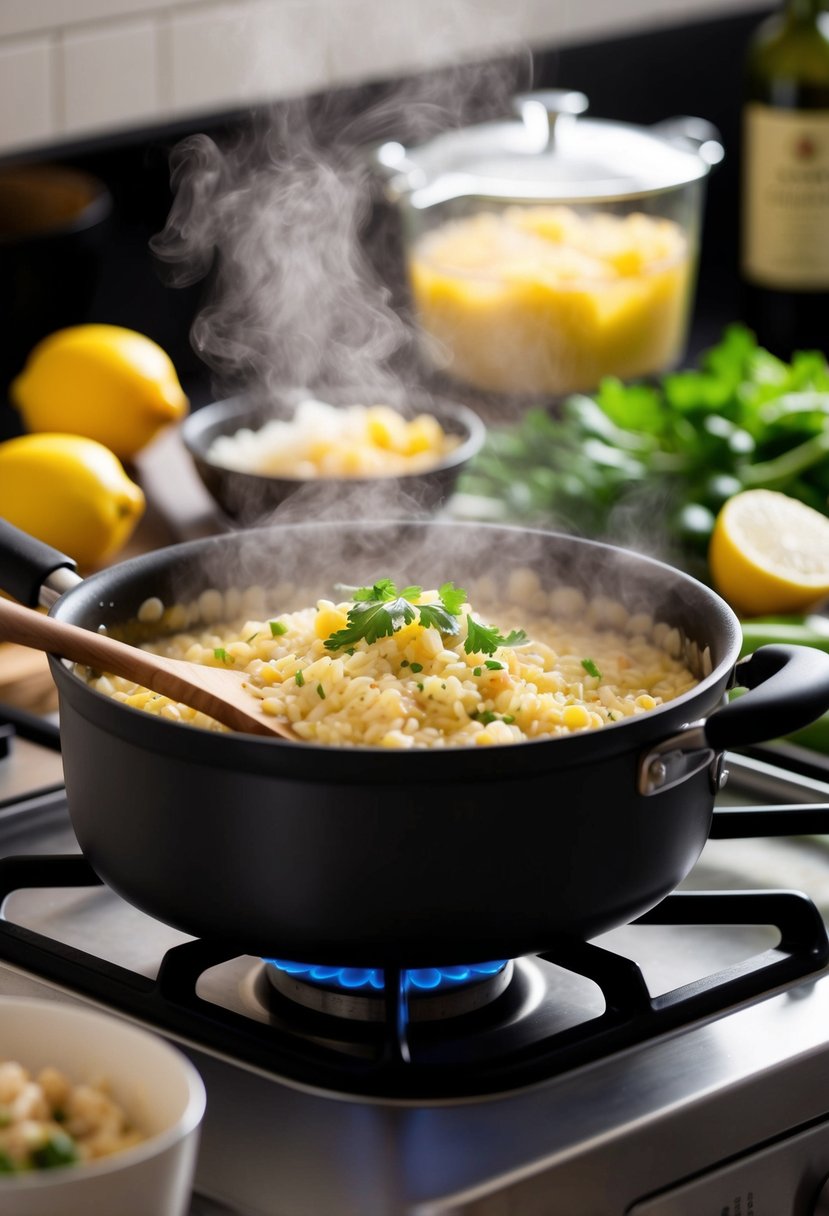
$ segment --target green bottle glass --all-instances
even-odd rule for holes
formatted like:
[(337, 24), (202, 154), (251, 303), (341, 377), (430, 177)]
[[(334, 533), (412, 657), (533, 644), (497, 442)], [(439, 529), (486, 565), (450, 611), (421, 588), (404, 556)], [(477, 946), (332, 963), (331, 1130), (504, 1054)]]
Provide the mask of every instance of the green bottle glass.
[(762, 343), (786, 358), (796, 349), (819, 349), (829, 352), (829, 11), (829, 0), (786, 0), (780, 11), (766, 20), (756, 31), (749, 48), (746, 67), (742, 160), (741, 269), (745, 295), (744, 315)]

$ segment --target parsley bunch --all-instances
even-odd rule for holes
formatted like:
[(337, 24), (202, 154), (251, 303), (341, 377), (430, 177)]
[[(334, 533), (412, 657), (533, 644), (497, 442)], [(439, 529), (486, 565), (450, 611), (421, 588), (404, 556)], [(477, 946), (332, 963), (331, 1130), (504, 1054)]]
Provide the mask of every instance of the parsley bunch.
[[(423, 591), (422, 587), (414, 585), (399, 590), (391, 579), (384, 578), (367, 587), (351, 588), (353, 606), (347, 613), (348, 626), (331, 634), (324, 642), (325, 649), (333, 651), (351, 647), (362, 638), (371, 643), (390, 636), (417, 618), (423, 627), (435, 627), (442, 635), (457, 636), (460, 631), (460, 609), (466, 601), (466, 591), (450, 582), (443, 583), (438, 590), (439, 603), (416, 604)], [(524, 630), (513, 630), (505, 637), (493, 626), (485, 626), (466, 613), (467, 633), (464, 645), (466, 654), (479, 653), (493, 655), (499, 646), (520, 646), (528, 640)]]
[(443, 634), (453, 636), (461, 632), (458, 617), (462, 605), (466, 600), (466, 592), (450, 582), (444, 583), (438, 590), (440, 604), (414, 604), (422, 596), (423, 587), (411, 585), (399, 590), (391, 579), (380, 579), (371, 586), (358, 588), (353, 593), (353, 606), (347, 613), (348, 626), (331, 634), (324, 644), (326, 649), (334, 651), (348, 647), (363, 639), (370, 643), (393, 634), (417, 618), (424, 627), (434, 627)]

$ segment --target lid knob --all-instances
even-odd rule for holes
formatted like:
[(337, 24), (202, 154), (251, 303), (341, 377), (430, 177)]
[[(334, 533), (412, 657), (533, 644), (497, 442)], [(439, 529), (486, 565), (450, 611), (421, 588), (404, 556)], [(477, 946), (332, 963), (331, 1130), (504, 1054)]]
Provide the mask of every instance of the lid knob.
[(555, 124), (562, 115), (577, 116), (588, 110), (589, 102), (587, 96), (580, 91), (557, 89), (548, 89), (519, 94), (513, 98), (513, 109), (522, 120), (539, 152), (552, 149), (555, 138)]

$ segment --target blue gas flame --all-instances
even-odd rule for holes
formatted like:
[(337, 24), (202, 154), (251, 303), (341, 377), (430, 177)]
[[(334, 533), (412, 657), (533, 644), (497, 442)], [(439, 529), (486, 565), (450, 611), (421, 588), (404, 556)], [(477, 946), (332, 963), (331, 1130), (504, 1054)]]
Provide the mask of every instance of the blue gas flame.
[[(382, 969), (339, 967), (307, 964), (281, 959), (267, 958), (262, 961), (288, 974), (321, 986), (351, 991), (382, 992), (384, 987), (384, 974)], [(493, 962), (437, 968), (424, 968), (409, 970), (404, 973), (409, 990), (432, 991), (463, 986), (496, 974), (504, 968), (508, 960), (499, 960)]]

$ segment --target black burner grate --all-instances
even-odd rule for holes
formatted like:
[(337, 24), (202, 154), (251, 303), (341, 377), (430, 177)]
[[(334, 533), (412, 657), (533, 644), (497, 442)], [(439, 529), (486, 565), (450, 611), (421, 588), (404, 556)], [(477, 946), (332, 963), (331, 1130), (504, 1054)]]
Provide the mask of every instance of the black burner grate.
[[(366, 1054), (338, 1050), (325, 1036), (261, 1022), (205, 1000), (196, 991), (198, 980), (208, 969), (247, 954), (239, 942), (196, 940), (168, 949), (153, 980), (4, 919), (0, 921), (0, 959), (204, 1048), (215, 1049), (275, 1074), (331, 1090), (365, 1095), (429, 1099), (505, 1091), (542, 1079), (730, 1008), (820, 969), (829, 961), (829, 937), (815, 905), (797, 892), (675, 892), (635, 924), (682, 926), (699, 925), (772, 925), (780, 931), (780, 944), (754, 957), (659, 996), (651, 996), (639, 966), (628, 958), (585, 941), (564, 944), (540, 958), (593, 981), (604, 995), (605, 1012), (566, 1028), (508, 1036), (492, 1053), (471, 1060), (448, 1044), (423, 1039), (408, 1021), (402, 968), (386, 966), (386, 1016)], [(34, 856), (0, 859), (0, 905), (12, 892), (26, 888), (88, 887), (101, 882), (82, 856)], [(509, 988), (490, 1009), (509, 1001)]]

